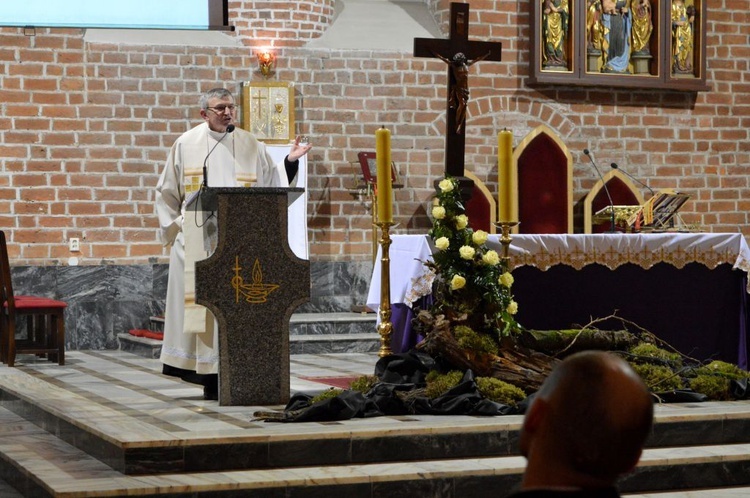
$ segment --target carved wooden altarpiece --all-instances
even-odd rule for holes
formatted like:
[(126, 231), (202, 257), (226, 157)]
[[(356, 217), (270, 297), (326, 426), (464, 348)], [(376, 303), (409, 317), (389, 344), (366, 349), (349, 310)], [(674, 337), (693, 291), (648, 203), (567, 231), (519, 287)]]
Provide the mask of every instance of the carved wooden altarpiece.
[(532, 0), (531, 30), (532, 38), (529, 85), (561, 84), (565, 85), (668, 89), (691, 91), (703, 91), (711, 89), (706, 81), (706, 36), (707, 0)]

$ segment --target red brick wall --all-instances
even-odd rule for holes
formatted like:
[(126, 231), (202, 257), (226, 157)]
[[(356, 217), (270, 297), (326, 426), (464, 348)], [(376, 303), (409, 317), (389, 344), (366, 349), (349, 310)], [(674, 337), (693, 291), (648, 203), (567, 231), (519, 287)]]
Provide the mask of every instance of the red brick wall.
[[(52, 264), (68, 260), (67, 238), (82, 238), (81, 264), (144, 263), (151, 258), (166, 261), (153, 211), (153, 189), (170, 145), (178, 135), (201, 120), (195, 109), (199, 92), (226, 81), (236, 91), (243, 81), (260, 79), (252, 47), (271, 46), (278, 52), (278, 66), (272, 80), (295, 81), (298, 132), (311, 135), (309, 225), (313, 260), (367, 260), (370, 256), (370, 216), (350, 191), (360, 170), (351, 164), (360, 150), (374, 150), (374, 129), (385, 124), (393, 133), (393, 158), (406, 188), (396, 192), (397, 233), (424, 232), (430, 223), (425, 213), (435, 179), (442, 175), (446, 67), (441, 61), (413, 58), (409, 52), (309, 49), (305, 43), (322, 34), (333, 19), (333, 0), (283, 2), (230, 0), (232, 33), (245, 47), (227, 48), (98, 44), (84, 42), (83, 30), (37, 29), (36, 36), (25, 36), (19, 28), (0, 28), (0, 225), (8, 234), (15, 264)], [(656, 188), (676, 188), (693, 194), (682, 218), (712, 231), (740, 231), (750, 236), (748, 171), (750, 167), (750, 33), (747, 29), (750, 0), (718, 0), (709, 4), (707, 39), (708, 77), (712, 91), (696, 93), (668, 91), (562, 87), (530, 88), (525, 85), (529, 56), (529, 2), (471, 1), (471, 38), (503, 42), (503, 62), (482, 62), (471, 68), (466, 164), (493, 189), (496, 184), (496, 132), (505, 126), (514, 131), (515, 143), (541, 123), (558, 132), (575, 156), (575, 202), (596, 180), (580, 151), (588, 146), (603, 164), (615, 161)], [(430, 0), (436, 21), (446, 29), (449, 1)]]

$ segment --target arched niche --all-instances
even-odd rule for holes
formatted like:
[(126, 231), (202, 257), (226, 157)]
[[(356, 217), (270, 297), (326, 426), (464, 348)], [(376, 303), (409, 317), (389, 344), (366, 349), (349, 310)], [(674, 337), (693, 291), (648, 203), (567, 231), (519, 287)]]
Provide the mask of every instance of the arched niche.
[(520, 223), (514, 232), (528, 234), (573, 233), (573, 208), (572, 175), (573, 161), (571, 153), (555, 132), (545, 125), (540, 125), (523, 138), (513, 152), (513, 161), (517, 187), (517, 196), (514, 203), (515, 210), (512, 214)]
[(606, 173), (591, 189), (586, 196), (583, 203), (584, 219), (584, 234), (611, 232), (611, 220), (594, 226), (593, 219), (594, 214), (610, 205), (610, 200), (604, 187), (605, 183), (615, 206), (640, 206), (644, 204), (643, 196), (639, 189), (628, 177), (618, 170), (614, 169)]
[(473, 173), (467, 170), (464, 174), (467, 178), (471, 179), (474, 183), (470, 200), (466, 204), (466, 214), (469, 219), (469, 225), (474, 230), (483, 230), (491, 234), (496, 233), (495, 223), (497, 220), (497, 204), (494, 197), (484, 183)]

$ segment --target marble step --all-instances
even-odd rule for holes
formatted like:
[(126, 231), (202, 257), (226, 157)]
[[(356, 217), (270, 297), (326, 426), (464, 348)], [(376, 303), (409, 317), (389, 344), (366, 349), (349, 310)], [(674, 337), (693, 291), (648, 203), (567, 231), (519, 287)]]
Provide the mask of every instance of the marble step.
[(665, 491), (653, 493), (640, 493), (634, 494), (626, 493), (621, 496), (631, 498), (747, 498), (750, 494), (750, 487), (723, 487), (721, 488), (702, 489), (683, 491)]
[[(254, 420), (256, 410), (279, 411), (282, 407), (221, 406), (203, 399), (200, 388), (160, 374), (160, 362), (117, 351), (72, 351), (62, 366), (29, 356), (16, 368), (0, 367), (0, 477), (25, 496), (83, 497), (88, 496), (153, 496), (312, 497), (349, 495), (353, 498), (386, 496), (463, 497), (502, 496), (518, 483), (524, 465), (517, 444), (522, 415), (496, 417), (404, 415), (317, 423), (271, 423)], [(713, 489), (713, 497), (750, 485), (750, 401), (657, 405), (655, 430), (636, 474), (622, 481), (623, 492), (653, 494), (663, 490)], [(292, 385), (298, 391), (371, 372), (378, 356), (371, 354), (299, 355), (291, 357)]]
[(377, 315), (373, 313), (334, 312), (330, 313), (294, 313), (290, 318), (290, 336), (299, 335), (309, 336), (312, 335), (321, 335), (340, 334), (344, 335), (365, 334), (371, 334), (376, 332), (376, 325)]
[[(283, 407), (225, 407), (195, 403), (181, 393), (200, 392), (198, 388), (161, 375), (158, 361), (150, 362), (147, 369), (139, 365), (139, 360), (113, 358), (114, 353), (79, 353), (70, 354), (69, 365), (59, 368), (53, 365), (39, 364), (39, 373), (30, 376), (22, 369), (1, 369), (0, 381), (2, 406), (55, 434), (124, 474), (161, 473), (232, 470), (318, 465), (342, 465), (412, 461), (448, 458), (488, 458), (518, 454), (518, 440), (522, 419), (520, 415), (494, 417), (406, 415), (368, 419), (367, 423), (357, 419), (328, 424), (277, 424), (251, 421), (256, 410), (278, 411)], [(701, 445), (750, 444), (750, 401), (661, 405), (657, 407), (653, 433), (646, 444), (652, 448)], [(130, 405), (149, 407), (148, 411), (131, 409), (111, 400), (112, 396), (122, 396)], [(300, 355), (304, 359), (297, 368), (302, 369), (315, 359), (315, 355)], [(335, 361), (326, 356), (330, 368), (335, 371)], [(310, 373), (299, 373), (299, 379), (311, 379)], [(367, 363), (361, 371), (371, 370), (373, 364)], [(116, 377), (105, 374), (114, 369)]]
[(376, 330), (376, 323), (377, 317), (375, 313), (335, 312), (337, 313), (297, 313), (292, 315), (290, 319), (290, 354), (300, 354), (377, 352), (380, 346), (380, 338)]
[(118, 349), (121, 351), (129, 352), (146, 358), (158, 359), (160, 357), (163, 341), (149, 338), (134, 336), (128, 333), (117, 333)]
[[(0, 408), (0, 474), (24, 497), (86, 497), (109, 496), (276, 497), (293, 496), (297, 498), (345, 495), (349, 498), (389, 498), (395, 496), (501, 498), (519, 484), (526, 460), (519, 456), (414, 461), (406, 464), (400, 462), (269, 469), (130, 476), (118, 472), (6, 409)], [(693, 498), (736, 496), (750, 484), (750, 444), (652, 449), (646, 450), (636, 472), (619, 483), (620, 490), (635, 496), (662, 496), (650, 493), (666, 490), (673, 494), (678, 490), (702, 489)]]
[[(376, 314), (370, 313), (336, 312), (338, 313), (301, 313), (293, 314), (290, 319), (290, 354), (344, 353), (349, 352), (377, 352), (380, 346), (380, 338), (376, 331)], [(120, 350), (130, 352), (148, 358), (159, 358), (163, 341), (133, 336), (127, 333), (119, 333), (117, 337)], [(161, 330), (162, 321), (156, 317), (152, 317), (153, 329)]]

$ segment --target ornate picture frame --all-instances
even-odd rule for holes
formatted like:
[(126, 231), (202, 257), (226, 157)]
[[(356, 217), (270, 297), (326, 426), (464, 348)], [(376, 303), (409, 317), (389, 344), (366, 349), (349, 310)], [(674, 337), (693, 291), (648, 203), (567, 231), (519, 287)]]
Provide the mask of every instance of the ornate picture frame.
[(691, 91), (708, 91), (711, 87), (707, 80), (706, 62), (707, 0), (533, 0), (531, 16), (532, 48), (530, 55), (529, 85), (600, 86), (618, 88), (643, 88)]
[(242, 128), (250, 132), (259, 140), (267, 143), (286, 144), (295, 139), (294, 82), (272, 82), (262, 81), (260, 82), (243, 82), (242, 97), (242, 114), (241, 118)]

